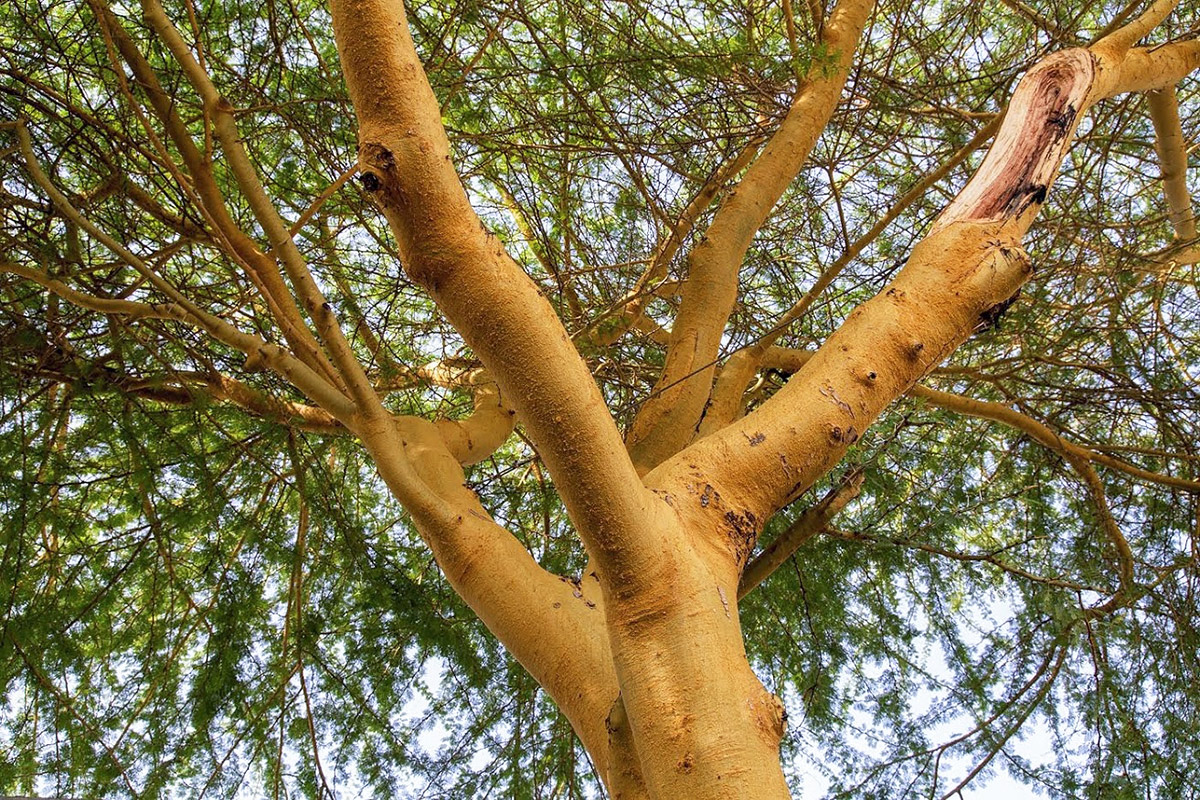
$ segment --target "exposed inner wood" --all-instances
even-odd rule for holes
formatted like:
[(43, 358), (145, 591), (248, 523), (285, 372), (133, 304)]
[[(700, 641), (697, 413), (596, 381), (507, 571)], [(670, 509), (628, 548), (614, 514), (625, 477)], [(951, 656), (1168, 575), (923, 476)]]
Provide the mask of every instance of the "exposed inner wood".
[(1028, 209), (1043, 204), (1064, 155), (1069, 147), (1081, 112), (1088, 102), (1096, 74), (1096, 59), (1087, 49), (1074, 49), (1050, 56), (1028, 73), (1021, 81), (1012, 99), (1003, 124), (983, 163), (964, 189), (939, 217), (936, 228), (961, 220), (993, 221), (1007, 218), (1020, 219)]

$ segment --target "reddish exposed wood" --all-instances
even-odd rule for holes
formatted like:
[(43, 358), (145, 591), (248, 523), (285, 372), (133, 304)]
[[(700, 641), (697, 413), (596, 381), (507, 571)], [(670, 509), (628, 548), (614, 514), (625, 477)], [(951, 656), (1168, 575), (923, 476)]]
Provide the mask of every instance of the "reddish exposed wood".
[(1020, 219), (1029, 210), (1044, 203), (1049, 187), (1070, 144), (1081, 112), (1087, 105), (1096, 74), (1096, 59), (1088, 50), (1074, 49), (1050, 56), (1023, 78), (1015, 93), (998, 136), (980, 168), (964, 189), (939, 218), (935, 230), (956, 221), (993, 221), (1007, 218)]

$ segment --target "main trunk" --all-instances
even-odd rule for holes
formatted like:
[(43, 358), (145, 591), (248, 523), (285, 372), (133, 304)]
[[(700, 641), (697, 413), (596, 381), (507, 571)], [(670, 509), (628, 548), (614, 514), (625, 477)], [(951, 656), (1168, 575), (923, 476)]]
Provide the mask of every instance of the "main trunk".
[[(737, 581), (734, 569), (715, 567), (705, 553), (685, 544), (667, 549), (660, 568), (652, 575), (641, 574), (626, 583), (615, 583), (606, 594), (607, 623), (623, 713), (627, 716), (649, 798), (789, 798), (779, 761), (779, 746), (785, 719), (781, 702), (764, 689), (747, 662), (736, 604)], [(685, 532), (674, 541), (701, 541), (706, 537)]]

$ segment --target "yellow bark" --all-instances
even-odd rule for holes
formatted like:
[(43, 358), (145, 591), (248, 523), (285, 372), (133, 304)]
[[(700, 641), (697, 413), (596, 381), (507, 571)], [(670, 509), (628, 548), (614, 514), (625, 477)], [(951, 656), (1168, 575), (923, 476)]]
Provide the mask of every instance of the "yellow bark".
[(684, 447), (692, 438), (709, 395), (721, 336), (736, 301), (739, 269), (753, 237), (798, 172), (835, 109), (853, 61), (853, 54), (874, 4), (868, 0), (841, 0), (823, 28), (823, 39), (835, 62), (814, 64), (781, 125), (720, 208), (708, 230), (688, 256), (688, 277), (672, 332), (663, 371), (653, 391), (639, 411), (628, 438), (628, 446), (639, 471), (644, 473)]

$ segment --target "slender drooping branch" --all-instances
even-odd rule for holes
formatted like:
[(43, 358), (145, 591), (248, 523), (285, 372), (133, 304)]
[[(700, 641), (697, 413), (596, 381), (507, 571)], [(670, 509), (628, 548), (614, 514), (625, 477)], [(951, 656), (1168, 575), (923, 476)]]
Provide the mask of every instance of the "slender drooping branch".
[(1001, 403), (984, 401), (915, 384), (909, 391), (910, 396), (925, 400), (936, 406), (958, 413), (999, 422), (1027, 434), (1040, 444), (1064, 457), (1098, 463), (1141, 480), (1178, 489), (1195, 494), (1200, 494), (1200, 482), (1149, 471), (1074, 443), (1044, 424)]
[[(126, 247), (81, 214), (55, 186), (41, 168), (34, 154), (28, 131), (22, 123), (16, 129), (19, 144), (31, 177), (47, 194), (60, 213), (98, 241), (135, 270), (171, 302), (157, 304), (146, 314), (163, 318), (169, 317), (198, 327), (216, 339), (271, 367), (324, 409), (342, 422), (349, 422), (355, 410), (350, 400), (305, 363), (280, 347), (238, 329), (223, 319), (202, 309)], [(43, 284), (53, 289), (48, 278)]]
[(262, 186), (255, 168), (244, 148), (233, 114), (233, 107), (220, 93), (208, 74), (195, 58), (157, 0), (142, 0), (145, 18), (165, 44), (202, 100), (206, 113), (212, 117), (217, 135), (232, 171), (257, 220), (269, 238), (271, 252), (279, 254), (288, 276), (306, 311), (319, 332), (321, 341), (362, 413), (384, 414), (380, 401), (335, 317), (333, 310), (314, 279), (288, 228)]
[(1196, 238), (1197, 234), (1196, 220), (1192, 206), (1192, 199), (1187, 187), (1187, 146), (1183, 135), (1176, 92), (1173, 87), (1147, 93), (1148, 105), (1156, 136), (1155, 147), (1161, 166), (1161, 178), (1165, 197), (1168, 203), (1170, 220), (1175, 232), (1176, 239), (1184, 241)]
[(864, 477), (863, 471), (855, 471), (833, 488), (817, 503), (805, 511), (781, 534), (748, 563), (739, 583), (738, 592), (739, 600), (747, 595), (796, 553), (799, 548), (821, 532), (834, 516), (859, 493)]
[[(340, 390), (344, 388), (340, 375), (327, 358), (304, 321), (291, 293), (287, 288), (275, 261), (264, 253), (231, 217), (222, 189), (212, 172), (210, 159), (200, 151), (180, 113), (176, 99), (163, 88), (156, 73), (117, 17), (102, 0), (87, 0), (99, 22), (102, 33), (131, 71), (139, 89), (146, 94), (152, 108), (181, 157), (187, 172), (181, 174), (163, 147), (163, 158), (183, 192), (194, 200), (198, 209), (213, 226), (215, 235), (232, 258), (244, 267), (247, 275), (258, 289), (295, 356)], [(123, 87), (126, 83), (120, 63), (113, 54), (113, 67)], [(141, 118), (142, 114), (130, 88), (126, 87), (128, 101)], [(148, 121), (144, 121), (148, 136), (156, 142), (157, 138)]]
[(667, 235), (656, 248), (649, 265), (626, 296), (596, 317), (582, 333), (576, 336), (577, 342), (581, 335), (599, 346), (611, 344), (641, 320), (648, 304), (654, 296), (654, 287), (667, 279), (668, 268), (699, 218), (709, 207), (729, 180), (738, 174), (751, 162), (763, 142), (753, 138), (735, 156), (719, 166), (695, 195), (670, 227)]

